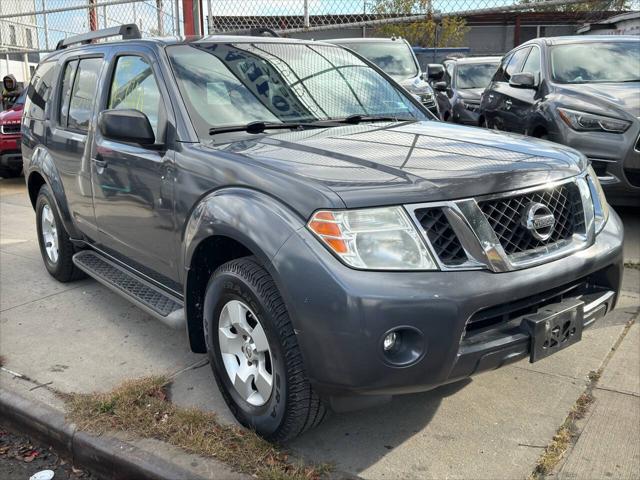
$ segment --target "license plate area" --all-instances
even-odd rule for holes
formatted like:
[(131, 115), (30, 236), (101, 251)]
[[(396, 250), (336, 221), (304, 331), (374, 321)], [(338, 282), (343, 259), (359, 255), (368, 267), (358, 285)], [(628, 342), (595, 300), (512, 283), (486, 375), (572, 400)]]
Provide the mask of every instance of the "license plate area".
[(573, 299), (546, 306), (540, 309), (536, 314), (528, 315), (523, 319), (522, 326), (527, 330), (531, 337), (530, 362), (535, 362), (569, 346), (581, 340), (582, 336), (584, 316), (584, 303), (580, 300)]

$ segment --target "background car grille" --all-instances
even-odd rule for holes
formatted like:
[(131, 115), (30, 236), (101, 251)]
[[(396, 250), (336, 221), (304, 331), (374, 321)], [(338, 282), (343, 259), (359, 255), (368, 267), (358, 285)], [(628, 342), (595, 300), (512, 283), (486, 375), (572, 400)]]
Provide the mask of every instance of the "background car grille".
[[(575, 233), (584, 233), (585, 225), (583, 209), (579, 191), (577, 185), (573, 183), (567, 183), (550, 190), (542, 190), (521, 195), (480, 202), (478, 205), (488, 220), (505, 252), (510, 255), (553, 244), (561, 240), (568, 239)], [(548, 207), (555, 217), (555, 223), (550, 238), (544, 241), (534, 238), (530, 231), (523, 225), (521, 220), (525, 209), (532, 202), (540, 203)]]
[(21, 125), (18, 123), (16, 124), (9, 124), (1, 125), (0, 128), (0, 133), (5, 134), (19, 134), (21, 129)]
[(428, 208), (426, 209), (416, 210), (415, 213), (417, 219), (426, 233), (429, 240), (441, 262), (449, 266), (453, 266), (462, 264), (468, 260), (467, 256), (459, 240), (447, 219), (442, 208)]

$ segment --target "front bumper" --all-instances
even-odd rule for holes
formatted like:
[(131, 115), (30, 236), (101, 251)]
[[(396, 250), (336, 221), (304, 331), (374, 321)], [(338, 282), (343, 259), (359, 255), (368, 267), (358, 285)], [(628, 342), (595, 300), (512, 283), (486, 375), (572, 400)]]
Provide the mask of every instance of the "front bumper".
[(0, 134), (0, 167), (6, 167), (14, 169), (22, 168), (21, 141), (21, 135), (12, 135)]
[[(590, 308), (585, 307), (587, 326), (613, 308), (621, 284), (623, 224), (613, 211), (609, 220), (593, 245), (570, 256), (538, 266), (517, 271), (494, 273), (482, 270), (449, 272), (378, 272), (353, 270), (341, 264), (304, 229), (291, 236), (273, 259), (277, 281), (287, 304), (309, 376), (316, 390), (325, 397), (364, 395), (385, 396), (426, 390), (527, 356), (530, 342), (528, 334), (518, 326), (522, 319), (512, 308), (504, 321), (486, 328), (467, 329), (469, 321), (483, 315), (490, 309), (497, 310), (528, 302), (535, 297), (541, 300), (527, 306), (529, 312), (557, 298), (581, 297)], [(386, 362), (381, 349), (381, 340), (386, 332), (400, 325), (420, 330), (427, 350), (417, 363), (399, 368)]]
[(612, 204), (617, 205), (640, 206), (640, 122), (634, 122), (627, 131), (622, 134), (615, 134), (603, 132), (578, 132), (571, 129), (558, 119), (559, 130), (550, 134), (550, 140), (575, 148), (587, 156), (594, 167), (608, 198)]
[(458, 101), (454, 105), (452, 109), (452, 118), (455, 123), (474, 126), (479, 126), (480, 118), (480, 104), (471, 104), (470, 108), (465, 107), (462, 103)]

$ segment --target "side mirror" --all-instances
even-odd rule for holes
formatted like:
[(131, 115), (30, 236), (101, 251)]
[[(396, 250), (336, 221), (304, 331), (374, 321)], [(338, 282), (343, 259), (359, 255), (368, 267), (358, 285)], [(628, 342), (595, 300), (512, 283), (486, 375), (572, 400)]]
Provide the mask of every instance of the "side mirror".
[(443, 65), (437, 64), (428, 64), (427, 67), (427, 74), (429, 79), (432, 80), (441, 80), (444, 76), (445, 70)]
[(433, 84), (434, 91), (435, 90), (440, 92), (444, 92), (448, 90), (448, 86), (447, 82), (443, 81), (439, 81)]
[(529, 72), (524, 72), (520, 73), (516, 73), (511, 76), (509, 81), (509, 85), (515, 88), (531, 89), (535, 89), (537, 86), (536, 78), (534, 74)]
[(121, 141), (139, 144), (144, 146), (153, 145), (155, 142), (155, 136), (149, 120), (146, 115), (138, 110), (133, 109), (104, 110), (99, 114), (98, 121), (98, 127), (103, 136), (108, 139)]

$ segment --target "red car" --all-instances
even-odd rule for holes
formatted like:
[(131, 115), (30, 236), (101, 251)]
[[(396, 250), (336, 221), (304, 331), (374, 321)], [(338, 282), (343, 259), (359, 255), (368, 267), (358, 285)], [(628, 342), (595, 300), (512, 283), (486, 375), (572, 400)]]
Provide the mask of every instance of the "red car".
[(0, 177), (9, 178), (19, 176), (22, 172), (23, 165), (21, 151), (21, 121), (26, 93), (26, 89), (16, 101), (12, 107), (4, 111), (0, 112)]

